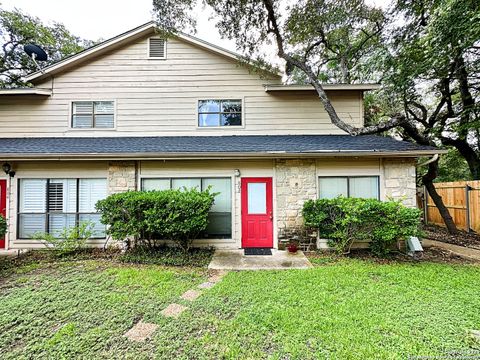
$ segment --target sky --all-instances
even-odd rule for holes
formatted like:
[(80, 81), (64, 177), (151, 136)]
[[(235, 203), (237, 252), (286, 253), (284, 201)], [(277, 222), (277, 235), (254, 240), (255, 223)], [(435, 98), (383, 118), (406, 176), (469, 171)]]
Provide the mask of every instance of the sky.
[[(5, 10), (10, 10), (16, 7), (30, 14), (39, 17), (43, 22), (54, 21), (63, 23), (73, 34), (89, 40), (107, 39), (136, 27), (151, 20), (152, 0), (137, 0), (133, 1), (123, 0), (25, 0), (0, 0), (1, 5)], [(235, 47), (234, 43), (228, 40), (223, 40), (214, 26), (208, 19), (208, 11), (204, 10), (199, 17), (197, 27), (197, 37), (234, 51)]]
[[(105, 40), (152, 20), (152, 0), (47, 0), (0, 0), (1, 6), (8, 11), (16, 7), (31, 15), (37, 16), (44, 22), (56, 21), (62, 23), (75, 35), (90, 40)], [(213, 21), (209, 21), (210, 12), (203, 8), (199, 7), (197, 19), (197, 31), (196, 36), (204, 40), (233, 51), (236, 51), (234, 42), (222, 38), (215, 27)], [(369, 3), (384, 7), (389, 4), (389, 0), (366, 0)]]

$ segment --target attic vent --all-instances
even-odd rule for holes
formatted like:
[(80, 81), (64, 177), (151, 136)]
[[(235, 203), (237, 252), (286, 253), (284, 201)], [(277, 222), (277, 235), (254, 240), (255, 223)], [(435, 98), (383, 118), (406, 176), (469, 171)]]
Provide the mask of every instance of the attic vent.
[(165, 59), (166, 57), (166, 43), (165, 39), (155, 38), (150, 38), (149, 41), (149, 56), (150, 58), (154, 58)]

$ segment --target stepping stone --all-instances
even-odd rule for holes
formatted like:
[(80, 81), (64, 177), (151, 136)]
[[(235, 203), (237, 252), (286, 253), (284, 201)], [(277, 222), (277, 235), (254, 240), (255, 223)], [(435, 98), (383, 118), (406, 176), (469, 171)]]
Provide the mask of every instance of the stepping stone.
[(181, 313), (187, 309), (189, 309), (187, 307), (179, 304), (171, 303), (173, 304), (168, 305), (165, 309), (161, 311), (161, 314), (166, 317), (178, 318), (181, 314)]
[(209, 289), (211, 288), (216, 284), (212, 282), (205, 282), (203, 283), (199, 285), (198, 284), (198, 288), (205, 289)]
[(197, 299), (201, 294), (201, 292), (196, 290), (189, 290), (183, 294), (182, 293), (181, 298), (188, 301), (193, 301)]
[(158, 325), (151, 323), (145, 323), (140, 320), (137, 324), (134, 325), (131, 329), (127, 331), (124, 335), (126, 337), (130, 340), (139, 342), (143, 342), (151, 337), (158, 327)]
[(208, 279), (208, 282), (216, 283), (222, 280), (222, 279), (226, 274), (228, 272), (221, 270), (216, 271), (212, 272)]
[(480, 341), (480, 330), (470, 330), (470, 335), (475, 339), (479, 341)]

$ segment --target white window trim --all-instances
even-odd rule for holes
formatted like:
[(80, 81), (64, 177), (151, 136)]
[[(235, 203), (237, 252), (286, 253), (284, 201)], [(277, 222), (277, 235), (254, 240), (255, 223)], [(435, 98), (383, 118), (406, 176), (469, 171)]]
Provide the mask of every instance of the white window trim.
[[(382, 181), (382, 176), (379, 174), (371, 174), (365, 175), (367, 174), (353, 175), (343, 175), (339, 174), (331, 175), (318, 175), (317, 173), (317, 182), (316, 186), (317, 190), (316, 199), (320, 199), (320, 189), (319, 182), (320, 178), (354, 178), (373, 177), (377, 178), (378, 190), (378, 196), (377, 200), (382, 201), (383, 201), (382, 193), (382, 189), (381, 185)], [(347, 190), (349, 194), (349, 182), (347, 179)]]
[[(70, 131), (80, 132), (85, 131), (117, 131), (117, 100), (107, 99), (93, 99), (89, 98), (87, 99), (79, 99), (71, 100), (69, 104), (69, 108), (68, 129)], [(75, 128), (71, 125), (73, 125), (73, 102), (113, 102), (114, 114), (113, 122), (113, 127), (109, 128), (94, 128), (96, 127), (88, 128)]]
[[(149, 37), (147, 41), (147, 54), (146, 52), (147, 59), (152, 60), (166, 60), (167, 58), (167, 39), (157, 36), (158, 37), (153, 36), (151, 37)], [(151, 38), (162, 39), (164, 40), (164, 56), (162, 57), (151, 57), (150, 54), (150, 40)]]
[(183, 179), (200, 178), (231, 178), (231, 238), (199, 238), (194, 240), (198, 241), (202, 241), (206, 242), (211, 241), (234, 241), (236, 228), (235, 217), (236, 194), (235, 189), (235, 175), (219, 175), (205, 174), (188, 174), (180, 176), (174, 174), (168, 175), (164, 174), (160, 175), (138, 175), (137, 190), (140, 191), (142, 190), (142, 179), (166, 179), (179, 178)]
[[(195, 123), (196, 129), (203, 131), (208, 131), (217, 130), (226, 131), (230, 130), (241, 129), (239, 130), (245, 129), (246, 122), (245, 115), (245, 96), (214, 96), (212, 97), (201, 97), (195, 99)], [(242, 124), (239, 126), (211, 126), (205, 127), (199, 126), (199, 120), (198, 122), (199, 114), (198, 103), (203, 100), (240, 100), (242, 109), (241, 112), (241, 116)]]
[[(106, 185), (107, 195), (108, 197), (108, 177), (99, 176), (98, 174), (93, 174), (85, 176), (78, 177), (74, 177), (62, 175), (56, 175), (48, 176), (35, 174), (31, 176), (27, 175), (16, 177), (13, 183), (10, 177), (10, 186), (15, 190), (14, 197), (16, 200), (13, 205), (13, 209), (7, 206), (7, 213), (14, 214), (15, 218), (14, 226), (12, 232), (13, 236), (8, 238), (11, 242), (20, 241), (28, 241), (33, 244), (35, 243), (35, 240), (30, 238), (19, 238), (20, 228), (19, 230), (20, 223), (19, 219), (20, 209), (20, 194), (21, 180), (27, 180), (31, 179), (40, 180), (71, 179), (78, 180), (85, 179), (89, 180), (96, 179), (101, 179), (106, 181)], [(108, 236), (107, 234), (106, 237), (98, 238), (96, 237), (89, 240), (105, 240)], [(8, 196), (11, 194), (7, 194), (7, 202), (8, 200)], [(75, 190), (78, 192), (78, 188)], [(100, 214), (99, 212), (96, 213)], [(6, 240), (7, 242), (7, 235)]]

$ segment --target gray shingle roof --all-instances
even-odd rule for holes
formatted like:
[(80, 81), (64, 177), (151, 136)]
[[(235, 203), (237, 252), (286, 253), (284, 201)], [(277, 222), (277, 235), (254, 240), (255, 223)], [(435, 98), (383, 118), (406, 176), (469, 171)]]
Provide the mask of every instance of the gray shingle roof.
[(278, 153), (297, 154), (320, 153), (334, 153), (371, 152), (382, 153), (386, 152), (431, 153), (440, 152), (435, 147), (421, 146), (405, 141), (398, 141), (391, 138), (371, 135), (354, 137), (347, 135), (277, 135), (267, 136), (243, 135), (241, 136), (182, 136), (160, 137), (97, 137), (11, 138), (0, 138), (0, 156), (19, 155), (64, 154), (68, 155), (137, 154), (165, 154), (169, 155), (201, 153), (207, 155), (211, 153), (239, 154)]

